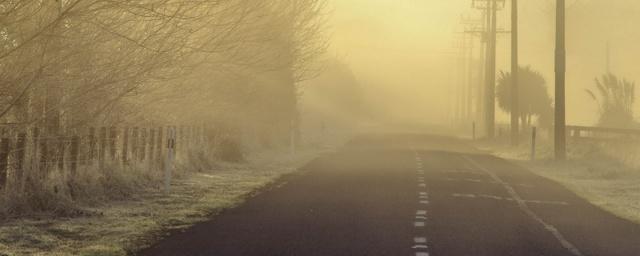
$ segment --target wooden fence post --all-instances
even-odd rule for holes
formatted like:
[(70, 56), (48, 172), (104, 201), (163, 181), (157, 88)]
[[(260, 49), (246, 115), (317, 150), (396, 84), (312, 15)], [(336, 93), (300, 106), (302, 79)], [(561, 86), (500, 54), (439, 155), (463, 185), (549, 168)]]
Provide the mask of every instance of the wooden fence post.
[(208, 154), (210, 150), (208, 150), (212, 147), (213, 143), (211, 137), (211, 130), (210, 126), (206, 125), (203, 128), (202, 141), (203, 139), (205, 149)]
[(128, 162), (128, 156), (129, 138), (129, 129), (128, 127), (124, 127), (123, 130), (123, 137), (122, 156), (122, 163), (126, 165)]
[[(171, 126), (171, 128), (168, 128), (167, 133), (167, 137), (168, 139), (172, 139), (173, 143), (173, 153), (177, 156), (178, 144), (179, 143), (182, 143), (181, 139), (178, 138), (178, 134), (179, 126)], [(169, 137), (169, 130), (172, 130), (172, 137)], [(183, 146), (180, 144), (181, 148)]]
[(117, 128), (112, 126), (111, 128), (110, 126), (109, 139), (109, 145), (111, 160), (114, 161), (116, 160), (117, 148), (116, 149), (117, 133)]
[(140, 138), (141, 136), (140, 143), (140, 153), (139, 160), (143, 163), (146, 157), (147, 145), (147, 129), (145, 128), (141, 128), (140, 133)]
[(155, 157), (155, 140), (156, 140), (155, 136), (156, 130), (153, 128), (149, 128), (149, 149), (148, 156), (149, 162), (152, 166), (153, 165), (153, 161)]
[(88, 156), (88, 163), (91, 164), (95, 158), (96, 154), (96, 132), (94, 127), (90, 127), (89, 129), (88, 142), (89, 149)]
[[(187, 152), (190, 145), (190, 126), (184, 126), (184, 132), (182, 140), (183, 140), (183, 144)], [(186, 152), (185, 153), (186, 155)]]
[(163, 150), (162, 150), (164, 145), (163, 136), (163, 127), (158, 127), (157, 130), (157, 135), (156, 154), (156, 159), (159, 167), (161, 168), (163, 165), (164, 160), (163, 157)]
[(100, 169), (103, 169), (104, 167), (107, 149), (107, 131), (106, 127), (102, 127), (100, 128), (99, 147), (99, 157), (98, 155)]
[(188, 139), (190, 148), (191, 147), (193, 147), (195, 140), (195, 127), (193, 126), (189, 126), (188, 135), (189, 133)]
[(9, 149), (10, 151), (9, 144), (10, 140), (7, 138), (4, 138), (0, 139), (0, 189), (1, 189), (7, 186), (8, 174), (8, 165)]
[(16, 166), (15, 173), (16, 171), (15, 179), (17, 183), (15, 184), (20, 184), (22, 180), (24, 173), (24, 164), (26, 149), (26, 144), (27, 134), (24, 132), (18, 134), (17, 139), (15, 152)]
[(132, 132), (131, 139), (131, 154), (132, 158), (131, 159), (135, 162), (137, 162), (138, 158), (138, 145), (139, 129), (138, 127), (134, 127)]
[(71, 138), (70, 153), (70, 157), (69, 161), (70, 165), (70, 174), (73, 180), (77, 175), (78, 158), (79, 152), (80, 141), (80, 137), (76, 135)]
[[(171, 126), (168, 128), (167, 129), (167, 140), (173, 139), (173, 150), (174, 156), (175, 156), (179, 155), (178, 150), (177, 144), (182, 142), (181, 137), (180, 139), (181, 134), (181, 130), (180, 127), (182, 126), (174, 125), (176, 126)], [(170, 131), (173, 132), (172, 138), (170, 132)]]
[(37, 175), (36, 177), (40, 178), (40, 173), (36, 173), (41, 170), (42, 166), (40, 166), (39, 159), (40, 154), (41, 156), (40, 137), (40, 131), (38, 127), (34, 127), (32, 131), (32, 153), (33, 155), (32, 160), (33, 162), (31, 163), (32, 167), (31, 174), (28, 176), (33, 177), (32, 175)]
[(48, 140), (43, 134), (39, 134), (38, 140), (40, 145), (40, 168), (38, 168), (39, 174), (39, 178), (42, 180), (47, 177), (49, 170), (49, 162), (48, 164), (49, 158)]
[(175, 154), (175, 144), (176, 132), (175, 128), (168, 128), (167, 131), (167, 156), (165, 165), (164, 178), (165, 191), (167, 194), (170, 190), (173, 162), (175, 157), (174, 152)]
[(208, 135), (209, 130), (207, 125), (203, 125), (201, 128), (201, 131), (200, 138), (202, 141), (202, 143), (206, 150), (208, 151), (209, 148), (211, 144), (210, 143)]
[(67, 141), (67, 137), (60, 136), (54, 141), (56, 141), (56, 145), (55, 145), (57, 148), (55, 154), (55, 161), (57, 165), (58, 170), (63, 171), (64, 169), (64, 159), (66, 146), (65, 144)]
[(32, 142), (33, 158), (36, 159), (37, 159), (39, 145), (38, 141), (39, 137), (39, 131), (38, 127), (34, 127), (32, 131), (32, 139), (31, 144)]

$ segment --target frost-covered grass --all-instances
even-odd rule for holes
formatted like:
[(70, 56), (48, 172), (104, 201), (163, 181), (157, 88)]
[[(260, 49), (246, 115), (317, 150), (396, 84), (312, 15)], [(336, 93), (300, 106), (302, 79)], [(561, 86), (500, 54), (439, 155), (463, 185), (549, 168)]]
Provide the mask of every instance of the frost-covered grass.
[(582, 139), (578, 140), (570, 139), (568, 146), (568, 160), (564, 162), (556, 162), (552, 160), (553, 149), (550, 141), (541, 141), (537, 150), (538, 160), (534, 161), (529, 161), (530, 147), (526, 144), (516, 148), (503, 145), (481, 145), (497, 155), (515, 161), (542, 176), (555, 180), (590, 202), (620, 217), (640, 223), (640, 144), (638, 140), (630, 138), (618, 139), (596, 140)]
[(190, 226), (194, 223), (205, 220), (221, 210), (236, 206), (255, 192), (273, 182), (283, 175), (290, 174), (298, 167), (315, 156), (319, 150), (303, 150), (293, 157), (289, 153), (272, 151), (250, 156), (246, 163), (240, 164), (218, 163), (212, 169), (189, 173), (180, 173), (172, 185), (172, 190), (168, 195), (156, 188), (135, 193), (128, 198), (103, 202), (91, 207), (82, 207), (83, 210), (94, 214), (64, 218), (46, 216), (31, 216), (27, 218), (14, 218), (0, 224), (0, 255), (125, 255), (129, 252), (149, 244), (160, 237), (169, 230)]

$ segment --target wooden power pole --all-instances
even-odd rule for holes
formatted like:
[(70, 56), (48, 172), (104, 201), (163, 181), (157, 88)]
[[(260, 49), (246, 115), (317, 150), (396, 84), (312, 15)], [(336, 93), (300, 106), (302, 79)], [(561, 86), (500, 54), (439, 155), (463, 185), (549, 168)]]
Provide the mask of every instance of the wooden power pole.
[(556, 39), (555, 62), (555, 132), (554, 136), (555, 160), (566, 160), (566, 133), (565, 129), (566, 124), (565, 115), (565, 83), (566, 61), (565, 36), (565, 0), (557, 0), (556, 15)]
[(519, 137), (519, 76), (518, 72), (519, 68), (518, 61), (518, 0), (512, 0), (511, 23), (511, 74), (512, 79), (511, 98), (511, 141), (513, 146), (517, 146)]
[(464, 58), (464, 66), (463, 70), (466, 74), (464, 99), (465, 103), (465, 107), (464, 112), (465, 120), (462, 124), (466, 126), (472, 124), (477, 118), (474, 111), (474, 105), (477, 107), (474, 93), (481, 90), (475, 90), (478, 84), (482, 85), (482, 82), (477, 82), (474, 80), (475, 76), (475, 50), (474, 38), (478, 35), (482, 35), (483, 31), (477, 28), (483, 24), (484, 20), (468, 16), (463, 16), (460, 23), (464, 26), (462, 50)]
[(471, 5), (475, 8), (484, 10), (484, 18), (487, 20), (484, 22), (484, 28), (481, 32), (482, 36), (482, 42), (485, 49), (481, 54), (484, 59), (484, 88), (482, 88), (483, 96), (478, 102), (483, 102), (482, 106), (477, 109), (482, 109), (481, 114), (484, 120), (485, 133), (487, 138), (495, 138), (495, 95), (496, 73), (496, 46), (498, 33), (510, 33), (506, 31), (498, 31), (497, 26), (497, 10), (505, 6), (505, 0), (473, 0)]
[(485, 121), (487, 137), (491, 139), (495, 137), (495, 91), (496, 69), (496, 53), (497, 31), (497, 0), (491, 0), (487, 3), (489, 23), (489, 26), (487, 54), (487, 60), (488, 64), (486, 68), (487, 72), (486, 78), (485, 99), (486, 106), (485, 107)]

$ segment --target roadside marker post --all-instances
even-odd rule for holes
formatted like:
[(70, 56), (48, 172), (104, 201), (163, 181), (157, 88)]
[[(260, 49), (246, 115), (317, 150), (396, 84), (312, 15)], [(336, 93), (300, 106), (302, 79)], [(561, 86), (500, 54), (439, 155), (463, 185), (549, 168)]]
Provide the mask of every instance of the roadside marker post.
[(170, 190), (171, 179), (172, 173), (172, 168), (175, 155), (175, 144), (176, 132), (174, 127), (167, 127), (167, 156), (165, 164), (164, 173), (164, 183), (165, 191), (167, 194)]
[(537, 129), (536, 127), (532, 127), (531, 147), (531, 161), (534, 161), (536, 157), (536, 143)]
[(474, 140), (475, 142), (476, 138), (476, 122), (473, 122), (472, 125), (472, 140)]

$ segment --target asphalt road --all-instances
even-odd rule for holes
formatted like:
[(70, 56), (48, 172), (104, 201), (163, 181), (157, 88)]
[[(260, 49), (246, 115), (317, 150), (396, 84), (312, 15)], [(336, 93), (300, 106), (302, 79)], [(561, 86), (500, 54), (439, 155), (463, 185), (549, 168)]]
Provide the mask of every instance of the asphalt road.
[(475, 150), (463, 141), (450, 138), (422, 135), (371, 135), (358, 138), (339, 151), (322, 156), (305, 166), (298, 175), (285, 178), (276, 186), (249, 200), (241, 206), (227, 211), (211, 220), (171, 234), (163, 240), (137, 254), (150, 256), (177, 255), (186, 256), (239, 255), (373, 255), (458, 256), (544, 256), (566, 255), (573, 256), (640, 256), (640, 226), (618, 218), (591, 205), (558, 184), (537, 176), (521, 167)]

